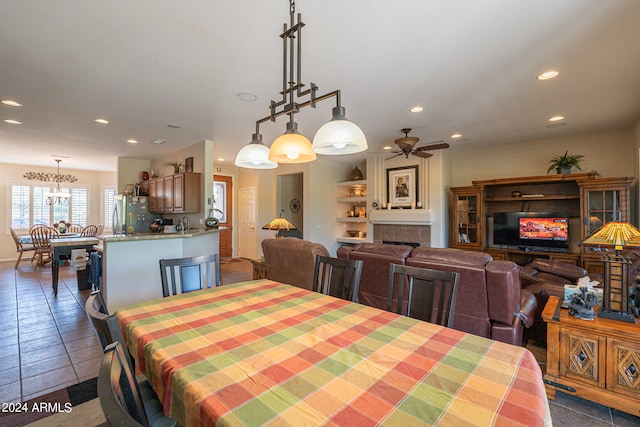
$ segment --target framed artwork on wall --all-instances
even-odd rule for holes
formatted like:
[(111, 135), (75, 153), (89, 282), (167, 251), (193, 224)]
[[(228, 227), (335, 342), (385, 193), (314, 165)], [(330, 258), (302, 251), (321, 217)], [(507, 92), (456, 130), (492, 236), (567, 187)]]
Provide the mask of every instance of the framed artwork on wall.
[(185, 159), (185, 172), (193, 172), (193, 157), (189, 157)]
[(418, 165), (413, 166), (390, 168), (386, 170), (387, 176), (387, 199), (392, 208), (410, 208), (417, 205), (419, 192), (418, 191), (419, 176)]

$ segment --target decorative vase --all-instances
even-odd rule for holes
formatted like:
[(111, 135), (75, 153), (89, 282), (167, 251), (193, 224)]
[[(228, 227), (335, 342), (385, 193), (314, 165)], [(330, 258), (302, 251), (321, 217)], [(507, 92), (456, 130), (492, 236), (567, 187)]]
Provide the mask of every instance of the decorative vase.
[(357, 165), (356, 165), (349, 174), (348, 180), (350, 181), (354, 181), (363, 180), (364, 178), (363, 174), (360, 170)]
[(207, 218), (206, 217), (205, 224), (207, 228), (218, 228), (219, 224), (219, 220), (216, 218), (212, 216), (211, 216)]
[(556, 168), (557, 174), (570, 174), (571, 172), (571, 166), (561, 166)]

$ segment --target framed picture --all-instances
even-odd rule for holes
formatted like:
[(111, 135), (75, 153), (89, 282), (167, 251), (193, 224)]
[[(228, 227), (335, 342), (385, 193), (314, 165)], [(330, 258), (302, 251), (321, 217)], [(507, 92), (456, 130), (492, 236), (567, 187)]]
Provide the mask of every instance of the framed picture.
[(414, 166), (391, 168), (387, 169), (387, 187), (388, 195), (387, 199), (393, 208), (405, 207), (409, 208), (413, 203), (417, 204), (418, 200), (418, 190), (419, 176), (418, 165), (412, 165)]
[(193, 172), (193, 157), (189, 157), (185, 159), (185, 172)]

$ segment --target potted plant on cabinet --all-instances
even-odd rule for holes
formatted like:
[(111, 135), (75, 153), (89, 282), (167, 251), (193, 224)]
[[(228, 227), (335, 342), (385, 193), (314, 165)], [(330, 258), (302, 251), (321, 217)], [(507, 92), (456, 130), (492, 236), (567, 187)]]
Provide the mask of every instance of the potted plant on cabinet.
[(564, 154), (560, 155), (553, 156), (550, 161), (550, 166), (548, 167), (547, 174), (555, 168), (558, 174), (570, 174), (573, 167), (578, 168), (576, 169), (581, 170), (580, 163), (585, 156), (581, 155), (569, 154), (567, 149)]

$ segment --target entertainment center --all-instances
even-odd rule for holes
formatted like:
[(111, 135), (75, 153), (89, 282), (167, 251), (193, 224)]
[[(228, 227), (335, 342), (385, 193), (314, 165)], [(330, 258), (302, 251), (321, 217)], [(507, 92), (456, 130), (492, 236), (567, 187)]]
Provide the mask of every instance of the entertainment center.
[(546, 258), (582, 266), (591, 273), (601, 272), (602, 268), (602, 255), (607, 249), (582, 247), (580, 243), (588, 236), (610, 221), (630, 221), (630, 188), (633, 177), (611, 178), (598, 178), (595, 172), (584, 173), (548, 175), (473, 181), (471, 186), (451, 188), (451, 246), (462, 249), (483, 251), (491, 254), (496, 259), (510, 260), (522, 265), (529, 263), (533, 258)]

